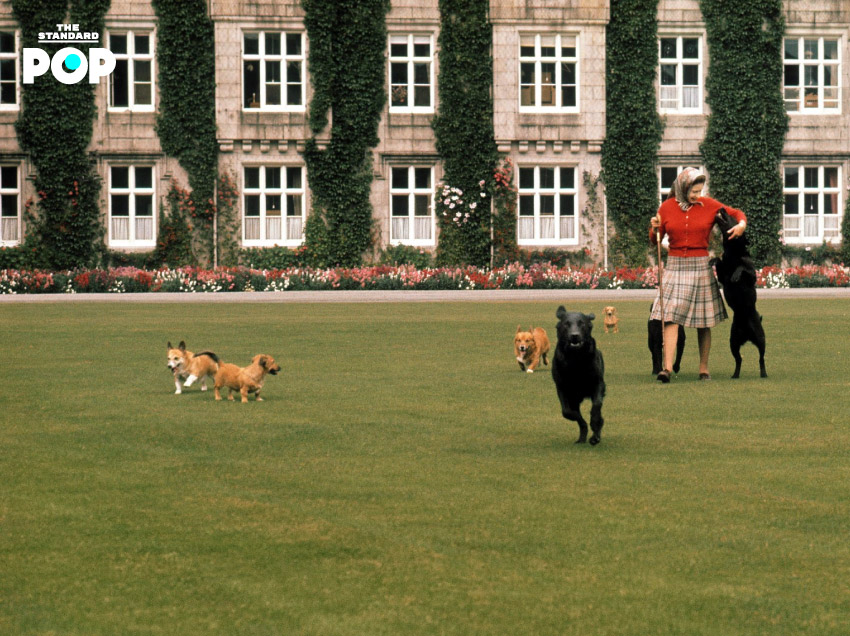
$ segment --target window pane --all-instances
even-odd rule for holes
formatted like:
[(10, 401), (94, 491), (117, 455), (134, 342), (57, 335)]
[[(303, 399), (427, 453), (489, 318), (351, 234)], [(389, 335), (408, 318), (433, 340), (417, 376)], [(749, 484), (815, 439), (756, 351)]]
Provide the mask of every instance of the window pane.
[(568, 194), (570, 195), (560, 195), (560, 212), (561, 216), (575, 216), (575, 195)]
[(534, 168), (520, 168), (519, 173), (519, 189), (534, 189)]
[(15, 53), (15, 37), (14, 33), (10, 32), (0, 32), (0, 53)]
[(694, 65), (683, 65), (683, 86), (697, 86), (699, 82), (698, 66)]
[(129, 167), (111, 167), (111, 189), (129, 189)]
[(794, 167), (792, 168), (785, 168), (785, 188), (799, 188), (799, 168)]
[(129, 90), (128, 67), (128, 60), (124, 59), (117, 59), (116, 66), (112, 74), (110, 75), (112, 106), (117, 107), (125, 107), (129, 106)]
[(138, 189), (153, 189), (153, 171), (152, 167), (135, 167), (135, 187)]
[(267, 216), (280, 216), (281, 210), (281, 195), (266, 195), (266, 212)]
[(390, 55), (393, 57), (408, 57), (408, 40), (405, 36), (404, 38), (392, 38), (390, 45)]
[(534, 216), (534, 195), (529, 195), (525, 196), (519, 196), (519, 212), (520, 216)]
[(823, 198), (824, 204), (823, 214), (837, 214), (837, 194), (829, 194), (825, 193)]
[(834, 60), (838, 59), (837, 49), (838, 50), (837, 44), (839, 43), (835, 40), (824, 40), (823, 44), (824, 48), (824, 60)]
[(535, 63), (522, 63), (520, 67), (521, 75), (521, 80), (520, 80), (522, 84), (534, 84), (535, 80)]
[(300, 56), (302, 51), (302, 37), (300, 33), (286, 33), (286, 54), (290, 56)]
[(431, 168), (415, 168), (415, 189), (431, 189)]
[(5, 82), (0, 85), (0, 104), (16, 104), (16, 84), (13, 82)]
[(260, 169), (257, 167), (246, 167), (245, 170), (245, 189), (260, 189)]
[(129, 216), (129, 195), (117, 195), (113, 194), (111, 197), (111, 211), (113, 216)]
[(265, 55), (274, 55), (276, 56), (281, 54), (281, 37), (280, 33), (267, 33), (265, 35)]
[(838, 188), (838, 169), (833, 167), (825, 167), (824, 170), (824, 188)]
[(249, 108), (259, 108), (260, 104), (259, 100), (260, 94), (260, 84), (259, 61), (245, 61), (243, 65), (244, 73), (244, 107)]
[(431, 53), (431, 47), (429, 38), (415, 38), (414, 41), (414, 57), (430, 57)]
[(391, 83), (395, 85), (400, 84), (406, 84), (408, 81), (408, 63), (391, 63)]
[(430, 213), (429, 206), (430, 203), (428, 195), (416, 195), (414, 198), (414, 214), (417, 216), (429, 216)]
[(804, 184), (805, 188), (817, 188), (819, 185), (818, 172), (818, 168), (804, 168)]
[(287, 183), (286, 185), (288, 189), (302, 189), (302, 169), (299, 167), (286, 167), (287, 179)]
[(245, 197), (245, 216), (256, 217), (260, 216), (260, 195), (250, 195)]
[(547, 36), (541, 38), (541, 57), (555, 57), (556, 55), (555, 36)]
[(540, 189), (555, 189), (555, 168), (540, 168)]
[(18, 187), (17, 178), (17, 166), (4, 166), (0, 168), (0, 188), (7, 189), (14, 189)]
[(281, 189), (281, 173), (279, 168), (275, 167), (268, 167), (265, 169), (266, 177), (266, 185), (265, 183), (267, 189)]
[(818, 39), (805, 39), (804, 42), (804, 55), (805, 59), (818, 59)]
[(785, 59), (790, 60), (794, 60), (799, 59), (799, 44), (797, 39), (785, 39), (784, 53)]
[(799, 65), (785, 65), (784, 70), (784, 82), (786, 86), (799, 86), (800, 80)]
[(407, 195), (392, 195), (392, 216), (408, 216), (409, 201)]
[(136, 195), (135, 202), (136, 207), (135, 212), (136, 216), (149, 217), (153, 216), (153, 199), (152, 195)]
[(673, 184), (675, 180), (678, 175), (678, 169), (674, 167), (661, 167), (661, 189), (666, 192)]
[(401, 189), (408, 189), (409, 185), (409, 172), (408, 168), (393, 167), (391, 173), (391, 188), (396, 190)]
[(566, 86), (562, 88), (562, 107), (573, 107), (577, 105), (576, 88), (573, 86)]
[(141, 60), (139, 61), (135, 61), (134, 66), (134, 78), (135, 82), (151, 82), (151, 62), (147, 60)]
[(16, 63), (14, 59), (5, 59), (0, 61), (0, 81), (10, 81), (14, 82), (16, 79)]
[(110, 50), (114, 53), (121, 54), (125, 54), (128, 52), (127, 45), (127, 34), (110, 34), (109, 43), (110, 41)]
[(561, 52), (562, 57), (576, 57), (576, 38), (573, 36), (563, 36), (561, 42), (562, 49)]
[(787, 215), (794, 215), (799, 214), (799, 199), (798, 195), (794, 194), (795, 195), (785, 195), (785, 200), (784, 213)]
[(0, 197), (0, 201), (2, 201), (1, 211), (2, 217), (17, 217), (18, 214), (17, 209), (18, 206), (17, 202), (18, 200), (17, 195), (13, 194), (9, 195), (5, 194)]
[(422, 107), (426, 107), (430, 106), (430, 86), (416, 86), (414, 89), (414, 106)]
[(663, 38), (660, 41), (661, 45), (661, 49), (660, 58), (676, 59), (677, 55), (676, 38)]
[(562, 63), (561, 67), (562, 77), (562, 83), (569, 85), (576, 85), (576, 63)]
[(430, 84), (430, 65), (425, 63), (416, 63), (414, 66), (414, 84)]
[(150, 34), (134, 34), (134, 52), (137, 54), (150, 54)]
[(819, 196), (816, 194), (804, 194), (804, 214), (818, 214), (818, 200)]
[(281, 105), (281, 86), (278, 84), (266, 84), (266, 105)]
[(560, 168), (560, 180), (561, 178), (560, 187), (562, 189), (575, 189), (575, 169), (571, 168)]
[(555, 196), (540, 196), (540, 214), (543, 215), (550, 216), (554, 215), (555, 211)]
[(535, 40), (534, 36), (524, 36), (521, 38), (520, 51), (520, 57), (535, 57)]
[(302, 105), (302, 88), (301, 84), (287, 84), (287, 105)]
[(246, 33), (244, 37), (244, 53), (248, 55), (259, 55), (259, 33)]
[(676, 86), (676, 65), (661, 65), (661, 86)]
[(695, 38), (684, 38), (682, 42), (683, 44), (683, 58), (688, 59), (699, 59), (699, 48), (698, 46), (699, 40)]

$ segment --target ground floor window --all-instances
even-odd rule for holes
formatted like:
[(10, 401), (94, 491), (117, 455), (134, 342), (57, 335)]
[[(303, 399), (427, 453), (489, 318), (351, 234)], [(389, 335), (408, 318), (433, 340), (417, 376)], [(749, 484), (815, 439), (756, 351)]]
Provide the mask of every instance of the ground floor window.
[(519, 245), (578, 245), (577, 183), (575, 167), (555, 166), (520, 166), (518, 172), (518, 194), (519, 198), (517, 236)]
[(153, 166), (127, 165), (114, 165), (109, 168), (109, 245), (119, 247), (150, 247), (155, 245), (156, 232), (155, 223), (155, 203), (154, 170)]
[(0, 245), (15, 245), (20, 242), (21, 228), (19, 167), (15, 165), (0, 165)]
[(298, 246), (303, 242), (305, 218), (305, 184), (302, 166), (246, 166), (244, 170), (243, 203), (243, 244), (247, 246)]
[(789, 243), (819, 243), (836, 241), (840, 238), (841, 216), (841, 181), (840, 168), (836, 166), (786, 165), (783, 170), (784, 180), (784, 205), (783, 224), (784, 238)]
[(390, 240), (391, 244), (403, 244), (425, 246), (434, 246), (435, 226), (435, 218), (433, 212), (433, 167), (411, 166), (391, 167), (390, 191), (391, 197), (391, 217)]

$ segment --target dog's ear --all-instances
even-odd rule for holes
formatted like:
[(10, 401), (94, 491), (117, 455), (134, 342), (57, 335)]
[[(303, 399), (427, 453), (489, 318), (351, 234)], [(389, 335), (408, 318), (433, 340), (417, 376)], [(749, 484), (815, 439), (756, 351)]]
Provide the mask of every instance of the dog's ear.
[(558, 320), (563, 320), (567, 313), (566, 308), (562, 305), (560, 306), (559, 306), (556, 312), (556, 317), (560, 319)]
[(185, 352), (186, 348), (186, 346), (185, 341), (181, 340), (178, 346), (178, 347), (180, 350)]
[(173, 348), (169, 340), (167, 343), (167, 349), (169, 350)]
[(521, 325), (518, 325), (517, 328), (516, 333), (520, 333), (521, 331)]
[(590, 321), (591, 321), (595, 319), (595, 314), (591, 313), (592, 314), (586, 314), (585, 317)]
[(264, 356), (258, 356), (259, 358), (258, 362), (259, 366), (265, 369), (266, 367), (266, 357)]

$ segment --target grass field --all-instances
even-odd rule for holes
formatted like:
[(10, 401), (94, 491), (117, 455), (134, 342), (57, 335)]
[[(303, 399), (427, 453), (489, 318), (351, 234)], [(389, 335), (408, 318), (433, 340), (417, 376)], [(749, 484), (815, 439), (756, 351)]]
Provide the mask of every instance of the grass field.
[[(728, 380), (734, 365), (727, 346), (729, 321), (714, 330), (711, 382), (697, 382), (696, 332), (689, 331), (682, 373), (665, 387), (652, 378), (645, 329), (648, 301), (620, 301), (621, 334), (602, 334), (601, 301), (568, 302), (568, 308), (597, 313), (595, 335), (605, 357), (608, 387), (602, 444), (576, 446), (577, 426), (562, 419), (549, 371), (523, 374), (511, 356), (516, 324), (545, 326), (553, 339), (556, 303), (312, 304), (78, 304), (0, 305), (3, 360), (0, 374), (0, 634), (107, 636), (122, 634), (227, 635), (591, 635), (846, 636), (850, 631), (850, 495), (847, 300), (760, 300), (768, 340), (768, 379), (759, 379), (755, 348), (746, 346), (741, 380)], [(283, 367), (282, 375), (268, 378), (262, 403), (218, 403), (194, 386), (178, 397), (165, 364), (165, 343), (182, 339), (194, 350), (212, 349), (227, 361), (246, 364), (255, 353), (271, 353)]]

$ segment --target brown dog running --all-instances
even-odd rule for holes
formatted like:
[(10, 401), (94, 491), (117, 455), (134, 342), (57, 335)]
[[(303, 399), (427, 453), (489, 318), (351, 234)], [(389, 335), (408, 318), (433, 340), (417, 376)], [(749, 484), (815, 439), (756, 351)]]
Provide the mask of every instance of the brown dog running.
[(617, 315), (617, 309), (613, 306), (606, 306), (603, 310), (603, 319), (604, 331), (607, 335), (612, 328), (613, 333), (619, 333), (619, 319)]
[(262, 401), (260, 394), (266, 374), (275, 375), (282, 369), (270, 355), (258, 354), (252, 360), (252, 364), (246, 367), (241, 367), (228, 363), (221, 363), (215, 377), (214, 394), (217, 401), (222, 399), (220, 389), (224, 387), (229, 389), (228, 400), (234, 400), (233, 391), (238, 391), (241, 395), (241, 402), (248, 402), (248, 395), (252, 393), (256, 395), (256, 401)]
[(541, 328), (534, 328), (530, 331), (524, 332), (521, 330), (521, 326), (518, 325), (514, 340), (514, 354), (521, 370), (533, 373), (538, 366), (541, 359), (545, 365), (548, 365), (548, 354), (550, 347), (550, 342), (545, 330)]
[[(208, 351), (202, 352), (196, 355), (186, 349), (185, 341), (181, 341), (175, 349), (169, 341), (167, 345), (167, 366), (172, 371), (176, 388), (175, 394), (182, 394), (182, 386), (189, 387), (200, 378), (201, 390), (207, 391), (206, 377), (213, 379), (219, 368), (219, 358), (213, 353)], [(181, 378), (185, 378), (185, 382), (181, 384)]]

